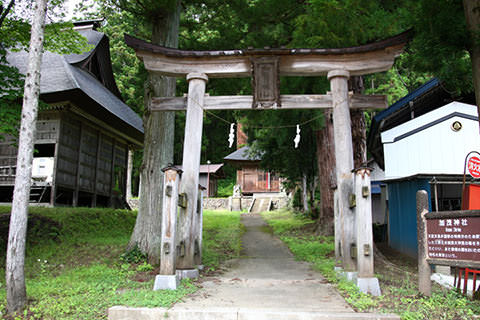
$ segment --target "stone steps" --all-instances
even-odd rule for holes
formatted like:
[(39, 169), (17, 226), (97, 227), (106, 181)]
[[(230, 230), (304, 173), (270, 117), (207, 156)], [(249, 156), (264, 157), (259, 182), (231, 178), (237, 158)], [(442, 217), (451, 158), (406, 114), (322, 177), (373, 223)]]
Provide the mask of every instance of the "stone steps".
[(361, 319), (380, 320), (400, 320), (400, 317), (396, 315), (386, 315), (371, 313), (334, 312), (304, 311), (274, 310), (268, 309), (234, 308), (228, 308), (190, 309), (184, 308), (180, 309), (154, 308), (135, 308), (120, 306), (116, 306), (108, 309), (108, 320), (127, 320), (131, 319), (140, 320), (159, 320), (163, 319), (176, 320), (189, 320), (193, 319), (204, 320), (302, 320), (357, 320)]

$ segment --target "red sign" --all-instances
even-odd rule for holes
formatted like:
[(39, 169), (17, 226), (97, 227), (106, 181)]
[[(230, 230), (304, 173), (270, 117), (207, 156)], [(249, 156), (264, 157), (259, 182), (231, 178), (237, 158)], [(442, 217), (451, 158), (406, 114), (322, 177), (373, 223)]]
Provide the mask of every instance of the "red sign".
[(480, 159), (477, 157), (470, 157), (468, 161), (467, 166), (469, 172), (472, 177), (476, 178), (480, 178)]
[(455, 218), (427, 219), (427, 231), (428, 257), (432, 259), (467, 260), (474, 261), (480, 261), (480, 217), (459, 217)]

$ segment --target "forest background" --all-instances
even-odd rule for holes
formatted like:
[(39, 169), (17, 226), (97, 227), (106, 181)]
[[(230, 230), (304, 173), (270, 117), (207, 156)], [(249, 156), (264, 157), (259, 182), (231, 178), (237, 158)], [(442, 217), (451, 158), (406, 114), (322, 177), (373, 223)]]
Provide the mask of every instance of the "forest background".
[[(472, 70), (469, 52), (475, 43), (476, 36), (468, 33), (463, 6), (460, 1), (364, 0), (243, 0), (221, 1), (215, 0), (199, 1), (181, 0), (178, 47), (187, 50), (209, 50), (275, 47), (333, 48), (359, 45), (382, 39), (412, 29), (413, 37), (402, 56), (397, 59), (393, 68), (387, 72), (363, 77), (360, 90), (367, 94), (386, 94), (391, 104), (434, 76), (440, 78), (445, 88), (455, 96), (473, 93)], [(205, 114), (201, 162), (222, 163), (224, 157), (234, 150), (228, 148), (227, 141), (230, 123), (242, 123), (253, 146), (252, 151), (263, 153), (262, 166), (278, 173), (285, 178), (290, 186), (301, 185), (302, 179), (307, 179), (310, 197), (310, 208), (315, 208), (315, 192), (324, 182), (318, 180), (320, 163), (325, 153), (331, 153), (318, 140), (326, 121), (322, 110), (283, 110), (279, 111), (217, 111)], [(159, 12), (175, 5), (177, 1), (168, 0), (156, 1), (93, 0), (77, 4), (73, 20), (104, 18), (100, 30), (110, 37), (112, 63), (117, 84), (126, 103), (140, 115), (144, 115), (144, 98), (147, 73), (133, 51), (124, 44), (124, 33), (144, 39), (151, 39), (153, 18), (148, 16), (148, 12)], [(0, 85), (8, 90), (0, 98), (0, 135), (15, 132), (19, 117), (20, 105), (14, 103), (21, 97), (21, 77), (5, 61), (5, 49), (27, 45), (29, 37), (28, 20), (24, 15), (7, 10), (10, 5), (28, 7), (28, 2), (2, 0), (0, 15)], [(68, 23), (49, 23), (45, 45), (48, 50), (66, 52), (85, 48), (85, 44), (71, 32), (61, 35)], [(321, 94), (329, 91), (329, 84), (325, 77), (281, 78), (281, 94)], [(251, 94), (250, 79), (210, 79), (207, 90), (210, 95)], [(181, 164), (185, 113), (178, 112), (175, 117), (174, 164)], [(302, 139), (298, 149), (293, 148), (296, 124), (306, 122), (301, 128)], [(176, 96), (183, 95), (187, 90), (186, 79), (176, 79)], [(49, 1), (52, 9), (61, 20), (63, 12), (60, 1)], [(138, 151), (135, 158), (135, 177), (139, 176), (142, 154)], [(233, 183), (235, 174), (234, 168), (226, 166), (227, 183)], [(374, 111), (361, 114), (367, 130)]]

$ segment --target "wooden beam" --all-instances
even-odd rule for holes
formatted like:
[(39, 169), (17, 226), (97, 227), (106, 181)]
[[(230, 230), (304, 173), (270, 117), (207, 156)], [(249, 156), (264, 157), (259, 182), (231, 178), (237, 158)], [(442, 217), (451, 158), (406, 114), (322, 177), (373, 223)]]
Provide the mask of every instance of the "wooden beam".
[(173, 77), (183, 77), (190, 73), (204, 73), (210, 78), (227, 78), (250, 77), (252, 73), (251, 61), (252, 57), (278, 57), (279, 76), (326, 76), (331, 70), (345, 70), (352, 76), (369, 74), (390, 69), (395, 58), (402, 52), (405, 45), (411, 37), (412, 32), (408, 31), (384, 40), (359, 46), (346, 48), (332, 48), (296, 49), (292, 48), (262, 49), (198, 51), (183, 50), (155, 45), (133, 37), (125, 35), (125, 40), (128, 46), (134, 48), (138, 57), (143, 60), (147, 71)]
[(80, 122), (79, 131), (79, 136), (78, 155), (76, 163), (76, 170), (77, 168), (75, 179), (75, 188), (73, 192), (72, 201), (73, 208), (78, 206), (79, 191), (80, 177), (81, 158), (82, 148), (82, 140), (84, 128), (83, 122)]
[[(324, 95), (280, 95), (281, 106), (279, 109), (307, 109), (332, 108), (332, 99), (330, 94)], [(217, 110), (234, 109), (238, 110), (247, 109), (252, 109), (253, 96), (210, 96), (206, 95), (204, 99), (204, 110)], [(387, 108), (387, 100), (385, 95), (367, 95), (351, 94), (350, 97), (351, 108), (358, 109), (383, 109)], [(179, 111), (186, 110), (187, 102), (188, 97), (155, 97), (150, 100), (150, 111)], [(262, 110), (260, 107), (254, 110)]]
[[(394, 60), (403, 50), (404, 44), (383, 49), (371, 52), (340, 55), (293, 55), (280, 57), (279, 66), (280, 76), (325, 76), (329, 71), (337, 69), (342, 69), (350, 72), (352, 76), (370, 74), (388, 70), (392, 67)], [(204, 73), (213, 78), (228, 78), (251, 77), (251, 64), (249, 56), (209, 57), (178, 57), (166, 56), (149, 52), (141, 51), (137, 51), (137, 56), (143, 60), (146, 69), (151, 72), (174, 77), (182, 77), (189, 73), (195, 72)]]

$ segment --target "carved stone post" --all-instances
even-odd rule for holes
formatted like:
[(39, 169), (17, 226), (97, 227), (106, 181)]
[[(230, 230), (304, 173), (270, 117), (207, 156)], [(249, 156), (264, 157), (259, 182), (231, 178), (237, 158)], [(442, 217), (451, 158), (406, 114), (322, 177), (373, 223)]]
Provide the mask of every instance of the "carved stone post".
[(424, 190), (419, 190), (416, 195), (417, 219), (417, 226), (418, 248), (418, 264), (419, 286), (419, 292), (427, 296), (431, 296), (431, 271), (429, 263), (427, 261), (427, 238), (426, 221), (425, 216), (428, 212), (429, 207), (428, 202), (428, 193)]
[(355, 262), (351, 256), (350, 249), (355, 240), (354, 236), (355, 230), (355, 219), (349, 204), (349, 198), (353, 190), (353, 153), (349, 101), (348, 84), (349, 72), (344, 70), (333, 70), (328, 73), (328, 78), (330, 81), (332, 100), (335, 149), (336, 168), (338, 205), (335, 214), (336, 216), (335, 221), (339, 221), (339, 226), (335, 226), (335, 231), (340, 234), (335, 236), (341, 241), (335, 244), (340, 247), (340, 251), (343, 267), (345, 271), (354, 271), (356, 267)]
[(371, 168), (362, 167), (355, 170), (355, 193), (356, 205), (355, 209), (356, 225), (357, 260), (357, 271), (358, 269), (357, 284), (360, 291), (377, 296), (381, 294), (378, 279), (374, 277), (374, 252), (373, 243), (372, 220), (372, 206), (371, 201), (370, 178)]
[(179, 255), (177, 261), (177, 269), (195, 269), (195, 263), (194, 259), (195, 249), (193, 220), (197, 210), (197, 205), (199, 174), (202, 135), (203, 117), (203, 108), (206, 84), (208, 77), (204, 74), (191, 73), (186, 76), (189, 83), (187, 109), (182, 167), (183, 171), (180, 187), (180, 195), (186, 198), (178, 216), (179, 232), (178, 242)]
[(160, 253), (160, 271), (155, 280), (154, 286), (154, 290), (165, 289), (171, 289), (175, 290), (179, 284), (179, 277), (176, 276), (176, 258), (177, 254), (176, 249), (177, 206), (180, 175), (182, 171), (180, 169), (173, 167), (168, 167), (161, 170), (164, 172), (164, 182), (162, 208), (161, 250)]

